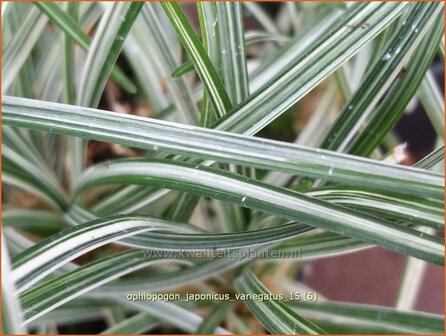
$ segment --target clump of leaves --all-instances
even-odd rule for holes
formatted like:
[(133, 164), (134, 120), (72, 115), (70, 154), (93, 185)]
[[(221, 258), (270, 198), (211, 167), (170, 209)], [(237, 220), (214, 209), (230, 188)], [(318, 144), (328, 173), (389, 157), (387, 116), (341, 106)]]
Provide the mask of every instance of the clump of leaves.
[[(199, 2), (182, 6), (174, 2), (58, 3), (2, 3), (3, 60), (2, 65), (2, 130), (3, 218), (2, 255), (3, 331), (7, 333), (50, 333), (87, 331), (80, 327), (95, 319), (105, 333), (173, 332), (210, 333), (443, 333), (443, 317), (411, 310), (425, 263), (444, 264), (444, 240), (435, 234), (444, 230), (442, 162), (444, 121), (443, 99), (429, 69), (435, 57), (444, 58), (442, 2), (282, 3), (274, 18), (258, 3)], [(396, 308), (329, 301), (294, 279), (305, 261), (361, 250), (376, 245), (409, 256)], [(394, 127), (414, 97), (418, 97), (435, 129), (436, 143), (430, 154), (410, 166), (400, 165), (401, 157), (392, 153), (400, 142)], [(306, 300), (253, 299), (239, 300), (156, 301), (128, 299), (138, 293), (223, 294), (265, 297), (292, 292), (304, 293)], [(282, 142), (294, 136), (294, 143)], [(211, 257), (197, 257), (212, 251)]]

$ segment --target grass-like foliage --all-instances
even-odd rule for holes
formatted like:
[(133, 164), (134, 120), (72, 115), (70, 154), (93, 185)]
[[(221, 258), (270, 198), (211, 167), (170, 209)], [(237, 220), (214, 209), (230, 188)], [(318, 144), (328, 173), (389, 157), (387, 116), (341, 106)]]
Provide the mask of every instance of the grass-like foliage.
[[(232, 333), (315, 334), (326, 333), (443, 333), (443, 317), (412, 310), (426, 263), (444, 265), (443, 146), (444, 119), (443, 97), (430, 69), (434, 60), (444, 59), (442, 2), (277, 3), (274, 16), (262, 3), (218, 2), (177, 3), (173, 2), (91, 2), (37, 3), (3, 2), (2, 7), (2, 255), (3, 333), (32, 333)], [(296, 279), (303, 266), (311, 260), (355, 252), (377, 246), (408, 256), (395, 307), (386, 307), (329, 301)], [(421, 156), (404, 150), (396, 126), (413, 101), (417, 101), (433, 125), (431, 136), (437, 139)], [(149, 300), (155, 294), (171, 296), (172, 300)], [(187, 294), (200, 294), (206, 299), (186, 300)], [(415, 136), (421, 141), (429, 134), (421, 132)]]

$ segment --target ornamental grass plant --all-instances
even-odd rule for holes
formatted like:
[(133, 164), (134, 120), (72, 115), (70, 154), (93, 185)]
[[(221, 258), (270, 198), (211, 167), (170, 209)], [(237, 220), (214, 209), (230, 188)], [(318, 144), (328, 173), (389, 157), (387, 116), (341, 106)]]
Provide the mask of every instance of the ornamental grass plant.
[[(444, 62), (443, 2), (285, 2), (272, 5), (253, 2), (34, 2), (2, 2), (2, 322), (4, 334), (47, 334), (80, 333), (130, 334), (144, 333), (239, 334), (343, 334), (362, 333), (444, 334), (444, 316), (413, 309), (428, 264), (444, 266), (444, 132), (443, 73), (433, 70)], [(335, 263), (336, 255), (353, 254), (379, 247), (404, 256), (406, 264), (393, 307), (335, 301), (303, 280), (303, 268), (320, 259)], [(416, 122), (409, 141), (405, 135), (410, 127), (401, 121), (412, 113), (429, 121), (427, 131)], [(430, 288), (430, 299), (438, 295), (436, 288)], [(346, 273), (345, 285), (356, 281)]]

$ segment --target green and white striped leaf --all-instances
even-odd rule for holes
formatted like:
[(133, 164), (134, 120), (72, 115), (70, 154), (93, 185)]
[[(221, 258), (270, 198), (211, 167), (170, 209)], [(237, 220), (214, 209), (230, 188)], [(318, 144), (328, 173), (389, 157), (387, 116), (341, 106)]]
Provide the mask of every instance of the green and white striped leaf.
[(52, 234), (66, 227), (64, 221), (60, 215), (50, 212), (42, 210), (18, 209), (12, 210), (4, 209), (2, 212), (2, 223), (3, 227), (11, 227), (24, 230), (28, 232), (46, 235), (47, 234)]
[(188, 226), (157, 219), (151, 219), (135, 216), (120, 216), (112, 218), (98, 220), (79, 225), (73, 228), (62, 231), (55, 235), (49, 237), (22, 253), (14, 257), (13, 263), (14, 267), (13, 278), (17, 283), (19, 291), (23, 291), (62, 265), (85, 253), (105, 244), (145, 232), (154, 231), (163, 231), (163, 233), (155, 233), (124, 239), (122, 243), (143, 248), (153, 249), (162, 256), (164, 251), (215, 251), (225, 249), (234, 249), (244, 247), (251, 247), (262, 244), (276, 242), (287, 238), (291, 238), (311, 230), (311, 228), (302, 225), (290, 224), (275, 228), (240, 233), (215, 235), (209, 234), (200, 234), (198, 230)]
[(421, 40), (428, 31), (435, 20), (436, 15), (441, 11), (442, 7), (440, 3), (432, 3), (430, 7), (420, 3), (412, 7), (406, 22), (397, 33), (387, 48), (383, 52), (381, 57), (367, 73), (360, 86), (352, 97), (344, 106), (339, 116), (322, 143), (322, 148), (342, 151), (346, 151), (348, 145), (355, 133), (359, 128), (363, 121), (368, 118), (374, 107), (384, 92), (394, 80), (397, 74), (407, 62)]
[[(196, 5), (201, 34), (201, 39), (203, 47), (216, 71), (220, 76), (222, 70), (221, 61), (222, 63), (221, 44), (219, 30), (220, 22), (218, 21), (216, 3), (210, 2), (197, 2)], [(216, 110), (207, 90), (200, 89), (202, 93), (201, 106), (201, 111), (200, 126), (204, 127), (208, 127), (212, 124), (219, 118), (219, 114)], [(193, 69), (195, 69), (194, 62), (189, 61)]]
[(48, 169), (42, 170), (35, 166), (25, 159), (4, 144), (2, 145), (3, 163), (2, 169), (3, 175), (3, 181), (35, 194), (56, 208), (65, 209), (68, 204), (66, 195), (58, 182)]
[[(50, 20), (68, 35), (85, 50), (87, 50), (91, 43), (91, 39), (81, 28), (72, 17), (63, 11), (56, 3), (46, 2), (35, 2), (41, 11), (47, 15)], [(123, 88), (129, 92), (136, 92), (136, 87), (119, 68), (116, 67), (112, 69), (112, 76)]]
[(93, 167), (86, 171), (80, 180), (76, 191), (76, 195), (88, 188), (108, 184), (131, 184), (152, 185), (184, 191), (229, 202), (260, 211), (273, 214), (309, 225), (326, 229), (333, 232), (355, 238), (365, 242), (381, 246), (439, 264), (443, 262), (444, 247), (442, 240), (435, 237), (421, 234), (411, 229), (401, 227), (390, 222), (377, 220), (372, 217), (353, 212), (339, 206), (284, 189), (274, 187), (234, 174), (201, 166), (143, 159), (118, 160)]
[[(41, 316), (69, 301), (101, 285), (117, 278), (121, 276), (154, 264), (158, 262), (163, 262), (163, 259), (154, 259), (147, 258), (142, 250), (134, 250), (120, 253), (98, 260), (74, 270), (55, 277), (21, 294), (21, 299), (23, 310), (25, 317), (25, 323), (29, 323)], [(173, 257), (169, 260), (174, 260)], [(170, 259), (164, 259), (165, 261)]]
[[(257, 300), (249, 299), (245, 301), (245, 303), (251, 311), (268, 330), (273, 334), (324, 334), (325, 332), (316, 325), (306, 320), (294, 312), (282, 302), (273, 300)], [(237, 278), (235, 284), (237, 291), (241, 294), (251, 294), (266, 295), (270, 293), (260, 282), (251, 271), (245, 271)]]
[[(324, 79), (332, 73), (346, 61), (357, 53), (361, 47), (376, 36), (402, 14), (408, 3), (362, 3), (346, 20), (336, 24), (335, 28), (331, 29), (329, 34), (324, 36), (307, 49), (304, 55), (297, 58), (278, 75), (251, 95), (247, 101), (239, 106), (216, 124), (215, 128), (238, 133), (253, 134), (257, 132), (288, 109)], [(352, 29), (348, 27), (354, 25), (359, 21), (367, 21), (369, 25), (363, 29)]]
[(151, 221), (136, 217), (121, 217), (123, 216), (106, 220), (99, 220), (91, 222), (65, 230), (61, 231), (57, 234), (49, 237), (20, 254), (15, 256), (13, 262), (14, 270), (12, 274), (20, 292), (29, 288), (35, 283), (59, 267), (85, 253), (105, 244), (127, 237), (152, 230), (161, 229), (162, 225), (160, 222), (155, 220)]
[[(172, 123), (84, 108), (52, 103), (9, 97), (4, 97), (2, 104), (2, 122), (7, 125), (25, 127), (35, 130), (49, 131), (54, 133), (84, 137), (91, 140), (106, 141), (149, 150), (163, 150), (170, 153), (197, 157), (206, 160), (211, 160), (285, 172), (300, 175), (324, 179), (351, 185), (357, 185), (421, 196), (426, 196), (439, 199), (443, 198), (443, 178), (436, 174), (417, 169), (393, 165), (331, 152), (272, 141)], [(95, 127), (90, 127), (93, 122)]]
[(231, 107), (230, 99), (217, 73), (197, 36), (182, 10), (178, 4), (174, 2), (162, 2), (161, 4), (163, 7), (166, 14), (169, 18), (178, 35), (179, 38), (187, 52), (197, 71), (219, 116), (224, 116)]
[[(155, 301), (151, 302), (137, 301), (124, 301), (122, 298), (120, 301), (131, 307), (135, 307), (142, 311), (146, 311), (151, 315), (161, 320), (174, 325), (179, 328), (187, 332), (193, 333), (196, 329), (203, 321), (202, 317), (171, 302)], [(216, 334), (230, 334), (229, 331), (219, 327), (215, 331)]]
[(349, 150), (350, 153), (358, 155), (368, 155), (377, 147), (384, 137), (396, 123), (403, 113), (423, 79), (424, 74), (430, 65), (435, 54), (435, 45), (440, 41), (443, 34), (443, 25), (438, 23), (442, 22), (441, 14), (434, 25), (421, 42), (413, 57), (405, 67), (404, 74), (399, 78), (381, 104), (367, 123), (367, 125), (354, 140)]
[(115, 324), (109, 328), (103, 331), (101, 334), (140, 334), (149, 331), (157, 326), (160, 323), (149, 314), (145, 313), (139, 313), (135, 315)]
[(439, 137), (443, 139), (444, 131), (444, 99), (443, 95), (440, 91), (431, 72), (428, 70), (424, 79), (419, 87), (418, 92), (418, 96), (422, 104), (426, 111), (429, 118)]
[[(143, 7), (139, 18), (135, 23), (133, 30), (129, 34), (133, 36), (137, 42), (129, 51), (129, 58), (147, 58), (147, 55), (153, 55), (153, 61), (159, 69), (163, 78), (168, 82), (168, 88), (177, 111), (180, 112), (181, 118), (185, 123), (194, 125), (198, 124), (198, 111), (192, 93), (190, 85), (186, 79), (172, 80), (170, 74), (177, 66), (175, 50), (171, 44), (158, 16), (156, 10), (160, 5), (153, 3), (146, 3)], [(135, 69), (135, 72), (144, 71), (145, 64), (141, 64), (141, 69)], [(150, 58), (146, 61), (150, 63)]]
[(217, 19), (219, 24), (219, 33), (221, 46), (222, 76), (226, 89), (233, 105), (236, 105), (244, 101), (249, 96), (248, 75), (246, 60), (246, 53), (242, 15), (242, 4), (237, 2), (216, 2)]
[(303, 314), (316, 317), (327, 316), (335, 318), (335, 321), (355, 323), (363, 325), (383, 327), (390, 331), (397, 333), (413, 333), (432, 334), (443, 333), (444, 327), (444, 320), (443, 316), (419, 312), (405, 312), (390, 308), (378, 306), (356, 304), (337, 302), (320, 302), (314, 303), (301, 301), (290, 304), (299, 312)]
[(219, 326), (222, 320), (224, 319), (227, 312), (231, 305), (226, 302), (221, 305), (217, 306), (203, 321), (200, 325), (195, 332), (197, 334), (213, 334), (218, 326)]
[(48, 19), (36, 8), (31, 8), (23, 19), (20, 29), (15, 33), (13, 38), (5, 47), (2, 51), (2, 93), (7, 92), (15, 79), (16, 76), (28, 58), (39, 37), (44, 29)]
[(323, 189), (319, 191), (311, 191), (305, 194), (355, 209), (370, 210), (370, 212), (400, 220), (415, 221), (420, 225), (424, 225), (439, 229), (444, 228), (444, 215), (443, 202), (439, 201), (426, 200), (418, 198), (398, 197), (398, 195), (387, 194), (381, 193), (379, 194), (364, 190), (344, 189)]
[[(138, 292), (142, 286), (148, 290), (156, 292), (177, 289), (186, 285), (195, 283), (206, 278), (214, 277), (226, 271), (247, 263), (252, 262), (261, 256), (263, 251), (268, 257), (267, 250), (272, 247), (269, 245), (258, 245), (245, 249), (240, 249), (232, 251), (226, 257), (220, 258), (214, 258), (208, 261), (194, 263), (189, 262), (186, 268), (165, 274), (156, 274), (149, 277), (136, 277), (129, 279), (124, 279), (113, 282), (96, 289), (90, 295), (93, 297), (110, 294), (111, 293), (119, 295), (125, 294), (131, 291)], [(161, 255), (155, 251), (149, 254), (155, 257)], [(173, 257), (178, 255), (178, 252), (167, 254)], [(184, 260), (185, 254), (181, 254)]]
[(2, 252), (1, 256), (2, 272), (2, 333), (9, 334), (24, 334), (28, 332), (23, 325), (23, 315), (18, 296), (17, 295), (15, 289), (14, 281), (8, 276), (11, 271), (11, 267), (9, 257), (4, 238), (2, 233)]
[(445, 160), (444, 159), (445, 149), (444, 144), (429, 154), (419, 161), (413, 166), (418, 167), (425, 169), (429, 169), (436, 165), (438, 163)]
[(97, 107), (101, 95), (107, 80), (123, 46), (125, 38), (138, 15), (143, 3), (133, 3), (121, 2), (110, 5), (104, 14), (88, 51), (86, 63), (81, 80), (79, 96), (77, 101), (79, 105), (84, 106)]

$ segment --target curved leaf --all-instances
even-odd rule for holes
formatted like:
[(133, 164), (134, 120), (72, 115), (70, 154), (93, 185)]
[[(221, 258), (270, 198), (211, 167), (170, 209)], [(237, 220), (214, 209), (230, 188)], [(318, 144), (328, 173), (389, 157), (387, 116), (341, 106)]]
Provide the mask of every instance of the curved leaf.
[(330, 231), (356, 238), (362, 241), (381, 246), (439, 264), (443, 262), (444, 248), (441, 239), (420, 233), (411, 229), (401, 227), (395, 224), (356, 213), (339, 206), (284, 189), (274, 187), (237, 175), (204, 167), (170, 162), (141, 159), (132, 160), (117, 160), (93, 167), (86, 171), (80, 180), (76, 191), (77, 195), (87, 188), (100, 185), (117, 183), (126, 184), (156, 185), (165, 188), (171, 188), (226, 201), (260, 211), (274, 214), (309, 225), (326, 229)]
[[(262, 300), (246, 299), (245, 303), (251, 311), (268, 330), (273, 334), (294, 334), (298, 333), (305, 334), (325, 334), (324, 330), (295, 313), (282, 302), (273, 300)], [(271, 293), (264, 287), (251, 271), (244, 271), (236, 280), (235, 285), (239, 293), (246, 294), (250, 294), (267, 295)]]

